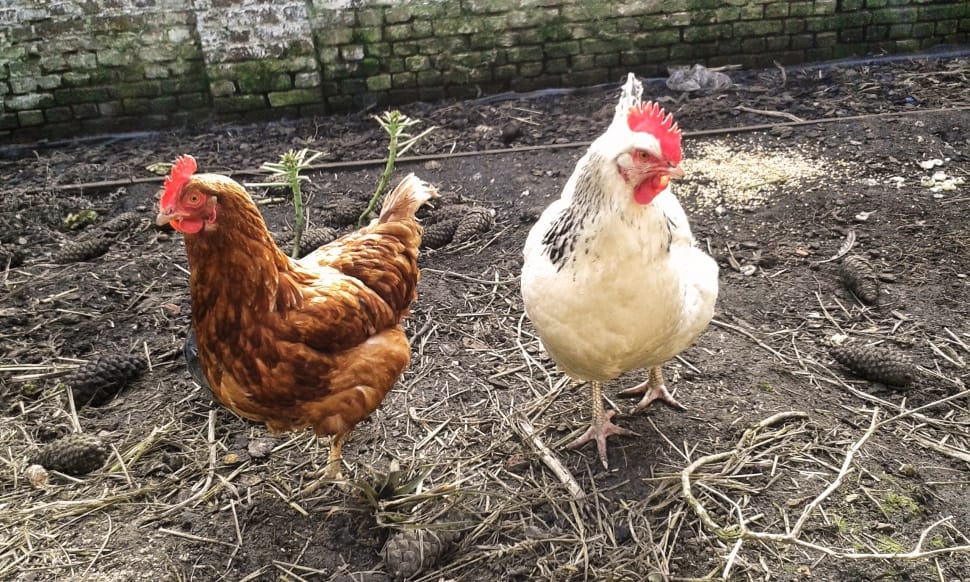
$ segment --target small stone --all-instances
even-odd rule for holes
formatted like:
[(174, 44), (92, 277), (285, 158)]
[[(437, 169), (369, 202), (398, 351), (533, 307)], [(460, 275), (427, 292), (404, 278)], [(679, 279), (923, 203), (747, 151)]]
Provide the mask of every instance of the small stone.
[(31, 464), (24, 471), (24, 475), (33, 488), (42, 488), (47, 486), (49, 477), (47, 470), (41, 464)]
[(247, 449), (249, 454), (253, 458), (263, 458), (268, 456), (278, 444), (278, 440), (273, 438), (258, 438), (249, 442)]

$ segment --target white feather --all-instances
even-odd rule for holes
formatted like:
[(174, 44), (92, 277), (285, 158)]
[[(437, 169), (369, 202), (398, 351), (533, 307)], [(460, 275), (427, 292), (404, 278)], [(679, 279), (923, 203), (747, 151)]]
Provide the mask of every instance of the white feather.
[[(580, 161), (559, 198), (546, 209), (531, 230), (525, 246), (521, 283), (525, 309), (549, 354), (567, 374), (578, 380), (607, 382), (625, 371), (661, 365), (690, 346), (711, 321), (718, 290), (718, 267), (714, 260), (696, 246), (685, 212), (668, 188), (646, 205), (635, 203), (630, 186), (620, 177), (615, 164), (630, 147), (657, 147), (655, 138), (629, 131), (624, 120), (632, 98), (639, 102), (642, 87), (632, 74), (628, 79), (614, 121)], [(566, 259), (553, 259), (549, 242), (565, 222), (573, 226), (562, 239), (574, 242)]]

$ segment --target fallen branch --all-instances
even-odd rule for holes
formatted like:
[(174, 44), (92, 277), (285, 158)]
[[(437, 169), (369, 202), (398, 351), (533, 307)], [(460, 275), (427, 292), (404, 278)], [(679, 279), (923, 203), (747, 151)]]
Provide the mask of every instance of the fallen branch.
[(546, 446), (535, 432), (533, 425), (526, 417), (520, 416), (512, 425), (517, 434), (534, 448), (543, 462), (559, 479), (567, 489), (575, 500), (584, 500), (586, 494), (569, 471), (559, 460), (551, 450)]
[(706, 465), (739, 456), (747, 450), (760, 430), (782, 421), (794, 418), (807, 418), (807, 414), (800, 412), (786, 412), (777, 414), (763, 420), (745, 431), (734, 450), (710, 455), (698, 459), (681, 471), (682, 495), (704, 526), (713, 532), (721, 539), (736, 542), (731, 554), (736, 554), (740, 548), (740, 541), (747, 540), (797, 546), (815, 551), (833, 557), (852, 560), (865, 560), (874, 559), (919, 560), (943, 554), (970, 553), (970, 545), (964, 545), (925, 550), (923, 546), (931, 531), (953, 518), (947, 517), (936, 521), (923, 530), (913, 549), (907, 552), (882, 553), (878, 552), (865, 553), (845, 551), (802, 540), (799, 536), (808, 520), (831, 494), (839, 489), (852, 470), (852, 463), (856, 454), (884, 423), (878, 422), (880, 409), (875, 408), (868, 429), (846, 452), (843, 462), (834, 480), (805, 507), (799, 518), (786, 534), (750, 530), (738, 504), (732, 504), (738, 516), (738, 522), (725, 528), (716, 523), (701, 501), (695, 497), (692, 491), (691, 477), (697, 470)]
[(781, 117), (789, 120), (793, 122), (800, 123), (805, 121), (804, 119), (789, 113), (776, 111), (762, 110), (750, 108), (742, 105), (734, 106), (735, 110), (772, 117)]

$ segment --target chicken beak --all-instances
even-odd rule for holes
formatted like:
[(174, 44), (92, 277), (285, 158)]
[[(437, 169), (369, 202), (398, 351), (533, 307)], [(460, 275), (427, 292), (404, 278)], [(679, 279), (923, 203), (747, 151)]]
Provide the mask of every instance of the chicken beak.
[(683, 169), (678, 165), (673, 165), (675, 166), (670, 166), (666, 169), (666, 173), (673, 179), (683, 179), (686, 175)]
[(161, 209), (157, 216), (156, 221), (156, 226), (163, 226), (168, 224), (172, 221), (177, 219), (177, 216)]

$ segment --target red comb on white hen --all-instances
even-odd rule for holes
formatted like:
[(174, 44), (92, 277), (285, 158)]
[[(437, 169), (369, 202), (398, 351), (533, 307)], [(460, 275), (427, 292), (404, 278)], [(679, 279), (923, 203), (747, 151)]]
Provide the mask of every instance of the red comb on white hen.
[(655, 399), (680, 408), (665, 386), (660, 366), (689, 347), (705, 329), (712, 317), (718, 289), (716, 263), (695, 245), (686, 214), (668, 187), (671, 178), (681, 178), (681, 132), (673, 117), (656, 104), (641, 101), (643, 86), (632, 72), (622, 89), (613, 122), (581, 158), (558, 199), (547, 208), (531, 230), (525, 247), (521, 283), (525, 309), (546, 349), (561, 369), (574, 379), (592, 383), (592, 423), (586, 432), (572, 443), (573, 448), (594, 440), (603, 465), (607, 467), (606, 437), (630, 432), (611, 423), (615, 411), (603, 411), (602, 384), (629, 370), (648, 369), (648, 380), (624, 393), (643, 395), (635, 411), (643, 410)]

